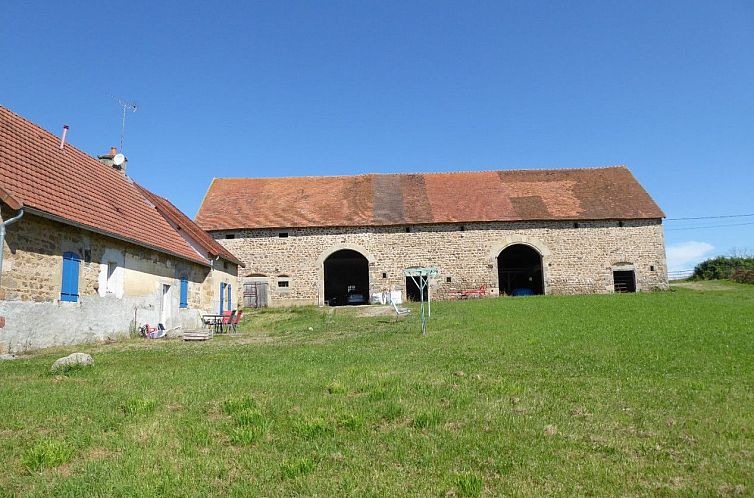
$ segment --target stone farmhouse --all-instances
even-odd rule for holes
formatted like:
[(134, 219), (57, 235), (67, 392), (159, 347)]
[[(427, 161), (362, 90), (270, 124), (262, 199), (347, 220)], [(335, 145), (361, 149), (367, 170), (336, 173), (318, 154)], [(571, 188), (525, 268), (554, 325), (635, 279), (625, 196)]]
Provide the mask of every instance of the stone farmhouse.
[(65, 132), (62, 139), (0, 106), (0, 233), (2, 253), (0, 264), (0, 352), (13, 351), (111, 338), (128, 332), (131, 323), (162, 323), (168, 328), (176, 327), (193, 328), (200, 326), (200, 313), (238, 306), (238, 267), (242, 263), (169, 202), (133, 182), (125, 173), (125, 163), (116, 165), (115, 150), (97, 160), (65, 142)]
[(404, 277), (403, 269), (416, 266), (438, 267), (439, 277), (432, 279), (428, 292), (438, 299), (475, 289), (488, 295), (601, 293), (662, 290), (668, 287), (662, 220), (665, 215), (625, 166), (584, 169), (464, 172), (431, 174), (376, 174), (330, 177), (213, 179), (195, 221), (244, 262), (243, 285), (266, 288), (270, 305), (311, 304), (353, 304), (380, 292), (399, 291), (413, 300), (419, 297), (417, 287)]

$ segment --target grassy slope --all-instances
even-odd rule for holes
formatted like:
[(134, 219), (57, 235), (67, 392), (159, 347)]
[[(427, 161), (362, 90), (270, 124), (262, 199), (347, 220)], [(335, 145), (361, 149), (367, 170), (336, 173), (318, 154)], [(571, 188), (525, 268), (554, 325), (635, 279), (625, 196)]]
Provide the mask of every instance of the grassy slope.
[(0, 490), (26, 495), (115, 494), (388, 496), (405, 495), (595, 494), (609, 495), (754, 493), (754, 296), (751, 286), (730, 286), (723, 290), (706, 292), (684, 289), (670, 293), (611, 296), (544, 297), (436, 303), (427, 338), (419, 337), (416, 316), (397, 323), (390, 317), (355, 318), (351, 309), (330, 314), (314, 308), (259, 313), (245, 322), (245, 333), (198, 344), (133, 342), (80, 348), (95, 353), (95, 368), (54, 377), (45, 370), (62, 351), (46, 351), (27, 359), (0, 363), (0, 459), (6, 466), (0, 477)]

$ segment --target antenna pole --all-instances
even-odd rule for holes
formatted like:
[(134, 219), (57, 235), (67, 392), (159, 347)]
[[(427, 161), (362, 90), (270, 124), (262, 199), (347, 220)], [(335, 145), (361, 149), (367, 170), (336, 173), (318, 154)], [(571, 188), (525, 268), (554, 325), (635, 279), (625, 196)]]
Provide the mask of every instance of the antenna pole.
[(126, 112), (126, 107), (127, 106), (123, 105), (122, 114), (122, 123), (120, 139), (120, 145), (119, 152), (123, 153), (124, 141), (125, 128)]
[(125, 131), (126, 117), (127, 111), (136, 112), (137, 106), (135, 102), (131, 102), (123, 100), (124, 99), (115, 99), (119, 105), (122, 109), (122, 119), (120, 141), (120, 152), (124, 154), (124, 145)]

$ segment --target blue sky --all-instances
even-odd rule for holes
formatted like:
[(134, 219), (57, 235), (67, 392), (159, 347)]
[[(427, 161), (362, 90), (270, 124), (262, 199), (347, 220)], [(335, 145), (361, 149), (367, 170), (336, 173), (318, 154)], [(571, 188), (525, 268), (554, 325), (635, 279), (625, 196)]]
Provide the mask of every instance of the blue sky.
[[(57, 134), (64, 123), (71, 125), (70, 141), (91, 154), (103, 153), (119, 142), (120, 114), (112, 95), (137, 101), (138, 111), (128, 116), (125, 147), (131, 176), (194, 216), (212, 177), (275, 176), (627, 165), (671, 218), (754, 213), (754, 3), (747, 1), (442, 2), (376, 1), (297, 2), (4, 2), (0, 17), (0, 103)], [(702, 257), (737, 250), (754, 252), (754, 217), (666, 222), (666, 238), (672, 268), (689, 268)]]

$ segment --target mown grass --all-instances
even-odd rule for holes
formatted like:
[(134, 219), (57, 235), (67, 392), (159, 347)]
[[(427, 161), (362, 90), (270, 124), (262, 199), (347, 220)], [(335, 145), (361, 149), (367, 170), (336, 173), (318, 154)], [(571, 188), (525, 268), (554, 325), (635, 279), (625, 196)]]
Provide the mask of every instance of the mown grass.
[(44, 351), (27, 358), (0, 363), (0, 494), (26, 496), (106, 495), (263, 496), (316, 495), (320, 496), (667, 495), (754, 495), (754, 292), (747, 286), (726, 285), (713, 291), (685, 289), (658, 294), (524, 298), (435, 303), (427, 337), (420, 337), (416, 315), (400, 321), (388, 316), (359, 318), (354, 309), (323, 310), (315, 308), (251, 312), (239, 335), (200, 343), (128, 341), (111, 345), (79, 347), (95, 356), (95, 367), (51, 376), (48, 365), (74, 348)]

